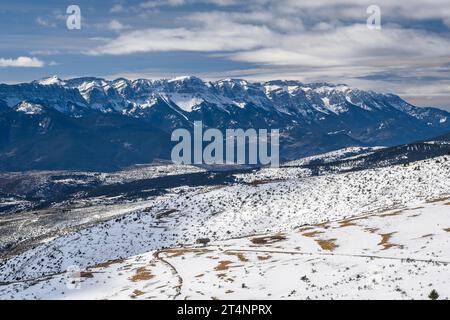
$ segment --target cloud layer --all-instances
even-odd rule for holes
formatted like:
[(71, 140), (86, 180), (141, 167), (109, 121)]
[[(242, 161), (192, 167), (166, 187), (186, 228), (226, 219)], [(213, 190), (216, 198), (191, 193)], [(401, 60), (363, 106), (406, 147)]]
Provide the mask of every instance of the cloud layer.
[[(384, 23), (381, 30), (372, 30), (366, 26), (367, 15), (365, 6), (360, 1), (346, 0), (339, 6), (323, 0), (305, 1), (280, 0), (276, 1), (251, 1), (247, 12), (237, 11), (226, 11), (190, 12), (175, 20), (172, 26), (164, 28), (147, 28), (127, 31), (86, 52), (92, 55), (126, 55), (144, 53), (181, 51), (198, 52), (208, 52), (212, 56), (261, 66), (265, 68), (272, 67), (289, 66), (313, 75), (326, 68), (329, 75), (342, 75), (342, 68), (348, 68), (354, 78), (363, 77), (376, 72), (396, 72), (407, 64), (413, 71), (441, 64), (449, 63), (450, 41), (448, 34), (403, 26), (398, 19), (409, 15), (417, 19), (447, 19), (444, 14), (450, 5), (447, 1), (432, 0), (435, 6), (414, 0), (407, 4), (399, 4), (393, 5), (392, 1), (380, 1)], [(143, 8), (164, 6), (179, 6), (201, 0), (153, 1), (140, 4)], [(221, 5), (235, 5), (234, 1), (225, 1)], [(397, 20), (388, 19), (393, 15), (397, 15)]]
[(32, 57), (20, 57), (16, 58), (0, 58), (0, 67), (13, 67), (32, 68), (40, 68), (45, 66), (44, 62), (36, 58)]

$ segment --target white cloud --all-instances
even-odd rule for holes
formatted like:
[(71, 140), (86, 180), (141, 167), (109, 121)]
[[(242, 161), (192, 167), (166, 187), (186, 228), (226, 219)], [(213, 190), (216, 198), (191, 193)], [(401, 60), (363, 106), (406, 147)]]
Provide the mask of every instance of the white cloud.
[(179, 51), (213, 52), (218, 51), (250, 50), (259, 47), (267, 38), (272, 37), (272, 32), (263, 26), (246, 25), (244, 29), (242, 25), (231, 22), (223, 21), (216, 21), (215, 26), (200, 28), (189, 29), (185, 28), (170, 28), (166, 29), (158, 28), (153, 28), (133, 31), (122, 34), (108, 43), (88, 52), (91, 54), (106, 54), (117, 55), (148, 52)]
[(126, 25), (115, 19), (108, 23), (107, 28), (114, 31), (120, 31), (125, 30), (131, 28), (129, 25)]
[(281, 29), (277, 24), (273, 25), (269, 23), (278, 21), (278, 17), (267, 16), (256, 12), (245, 20), (245, 16), (239, 13), (230, 14), (229, 13), (196, 13), (184, 19), (185, 27), (171, 28), (152, 28), (127, 32), (90, 51), (90, 54), (103, 54), (118, 55), (149, 52), (186, 51), (218, 53), (223, 52), (221, 56), (231, 60), (277, 66), (286, 65), (311, 67), (336, 66), (351, 66), (355, 65), (384, 67), (402, 64), (409, 60), (414, 60), (419, 65), (440, 57), (446, 57), (450, 51), (450, 38), (437, 34), (432, 34), (422, 30), (404, 29), (396, 25), (386, 25), (381, 31), (371, 30), (364, 24), (354, 24), (346, 26), (329, 26), (309, 29), (305, 29), (300, 21), (286, 19)]
[[(337, 19), (344, 17), (348, 17), (365, 19), (367, 6), (374, 4), (380, 6), (383, 15), (421, 19), (438, 18), (447, 19), (450, 15), (450, 2), (447, 0), (411, 0), (407, 1), (401, 0), (342, 0), (338, 1), (334, 0), (245, 0), (246, 6), (254, 9), (264, 9), (282, 14), (290, 14), (299, 15), (308, 11), (308, 15), (312, 14), (315, 16), (322, 14), (330, 18), (333, 16)], [(179, 6), (196, 3), (206, 3), (221, 6), (229, 6), (242, 4), (244, 1), (234, 0), (149, 0), (141, 3), (140, 6), (145, 9), (152, 9), (164, 6)]]
[(152, 9), (157, 8), (163, 6), (180, 6), (185, 4), (186, 2), (186, 0), (149, 0), (151, 1), (147, 1), (140, 4), (140, 7), (146, 9)]
[(320, 57), (297, 51), (278, 48), (266, 48), (252, 51), (245, 51), (229, 54), (221, 55), (236, 61), (251, 62), (266, 65), (281, 66), (298, 65), (312, 67), (320, 67), (338, 65), (342, 62), (331, 58), (325, 59)]
[(187, 5), (185, 4), (202, 3), (213, 4), (219, 6), (227, 6), (234, 5), (240, 2), (238, 1), (240, 0), (148, 0), (150, 1), (141, 2), (140, 7), (144, 9), (153, 9), (165, 6), (169, 6), (173, 7)]
[(0, 67), (30, 67), (37, 68), (44, 67), (46, 64), (42, 61), (36, 58), (32, 57), (19, 57), (15, 59), (11, 58), (0, 58)]
[[(363, 24), (355, 24), (350, 26), (340, 27), (325, 32), (313, 31), (296, 34), (286, 35), (280, 39), (277, 46), (304, 55), (309, 55), (325, 62), (330, 62), (334, 64), (338, 60), (340, 65), (359, 65), (372, 64), (381, 60), (385, 66), (392, 64), (403, 63), (409, 59), (416, 59), (426, 61), (432, 57), (447, 56), (446, 52), (450, 52), (450, 39), (441, 36), (429, 34), (423, 31), (417, 30), (403, 29), (395, 26), (385, 27), (382, 31), (370, 30)], [(268, 56), (266, 63), (278, 64), (285, 59), (274, 54), (272, 57)], [(309, 65), (300, 55), (301, 59), (291, 60), (292, 64)], [(253, 60), (250, 55), (248, 61)]]

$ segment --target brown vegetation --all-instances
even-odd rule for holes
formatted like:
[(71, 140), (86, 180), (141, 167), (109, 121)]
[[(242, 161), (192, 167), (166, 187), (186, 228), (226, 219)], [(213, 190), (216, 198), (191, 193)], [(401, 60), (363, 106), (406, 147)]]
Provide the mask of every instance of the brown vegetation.
[(254, 244), (261, 245), (270, 244), (286, 240), (286, 236), (282, 234), (275, 234), (277, 235), (270, 236), (266, 236), (262, 237), (252, 238), (251, 241)]
[(218, 271), (224, 271), (229, 269), (229, 265), (233, 263), (230, 261), (220, 261), (218, 266), (215, 267), (215, 270)]
[(155, 276), (151, 274), (151, 272), (144, 267), (141, 267), (136, 270), (136, 274), (132, 277), (129, 279), (133, 282), (144, 281), (152, 279)]
[(333, 251), (337, 246), (335, 243), (336, 239), (330, 239), (326, 240), (316, 240), (316, 241), (318, 244), (322, 249), (322, 250)]

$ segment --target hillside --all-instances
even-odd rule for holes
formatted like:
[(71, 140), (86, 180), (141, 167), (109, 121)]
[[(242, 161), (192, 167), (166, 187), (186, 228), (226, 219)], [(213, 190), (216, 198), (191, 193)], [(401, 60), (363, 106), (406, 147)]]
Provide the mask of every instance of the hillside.
[(206, 246), (191, 246), (153, 251), (80, 269), (73, 267), (67, 272), (27, 282), (19, 281), (0, 287), (0, 298), (27, 299), (427, 299), (432, 290), (436, 291), (441, 299), (450, 299), (450, 280), (447, 276), (450, 271), (450, 222), (449, 198), (438, 201), (408, 207), (298, 228), (290, 232), (257, 235), (212, 243)]
[[(136, 210), (126, 210), (124, 215), (55, 237), (42, 238), (40, 245), (0, 263), (1, 281), (25, 280), (61, 272), (73, 264), (83, 268), (110, 260), (127, 257), (166, 247), (174, 247), (192, 244), (199, 238), (207, 237), (216, 241), (270, 232), (285, 232), (304, 226), (412, 205), (449, 195), (450, 185), (450, 160), (446, 156), (412, 163), (406, 166), (402, 165), (352, 172), (309, 177), (296, 177), (295, 170), (303, 170), (292, 167), (289, 179), (222, 185), (198, 187), (152, 198), (150, 203), (135, 201)], [(11, 228), (19, 227), (11, 221)], [(108, 215), (114, 214), (106, 208)], [(120, 210), (120, 204), (113, 209)]]

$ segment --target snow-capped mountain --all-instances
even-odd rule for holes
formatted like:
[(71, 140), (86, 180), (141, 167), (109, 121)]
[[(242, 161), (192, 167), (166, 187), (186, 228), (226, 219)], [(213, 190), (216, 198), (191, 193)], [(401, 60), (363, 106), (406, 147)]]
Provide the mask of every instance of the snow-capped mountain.
[[(296, 81), (271, 81), (259, 83), (238, 79), (228, 79), (212, 82), (207, 82), (193, 76), (159, 80), (140, 79), (133, 81), (121, 78), (112, 81), (93, 77), (62, 80), (55, 76), (41, 80), (15, 85), (0, 84), (0, 128), (2, 135), (0, 146), (1, 170), (38, 168), (43, 169), (112, 169), (142, 161), (149, 162), (156, 158), (168, 158), (171, 132), (177, 128), (191, 128), (194, 121), (202, 120), (205, 126), (219, 128), (270, 128), (281, 129), (281, 155), (285, 160), (351, 146), (397, 145), (433, 137), (450, 132), (450, 114), (442, 110), (413, 106), (394, 94), (385, 94), (359, 90), (340, 84), (317, 83), (307, 84)], [(106, 159), (98, 153), (98, 142), (108, 155)], [(51, 155), (47, 152), (48, 148), (65, 151)], [(89, 155), (79, 159), (81, 153)]]
[(151, 108), (161, 101), (171, 105), (175, 105), (184, 112), (191, 113), (207, 105), (214, 105), (218, 110), (230, 112), (237, 107), (241, 109), (254, 108), (291, 117), (298, 117), (311, 121), (323, 121), (331, 115), (340, 115), (354, 111), (355, 107), (364, 111), (390, 111), (394, 109), (419, 120), (427, 120), (429, 126), (446, 126), (447, 114), (438, 110), (417, 108), (393, 94), (381, 94), (354, 89), (346, 85), (334, 85), (326, 83), (304, 84), (298, 81), (270, 81), (262, 83), (253, 83), (239, 79), (227, 79), (214, 82), (207, 82), (192, 76), (160, 80), (151, 80), (141, 79), (133, 81), (122, 78), (111, 81), (94, 77), (76, 78), (65, 81), (53, 76), (29, 84), (7, 85), (0, 85), (0, 97), (10, 108), (26, 100), (44, 100), (47, 105), (65, 113), (72, 112), (59, 103), (64, 100), (66, 105), (72, 105), (109, 112), (115, 110), (125, 114), (134, 114), (141, 110)]

